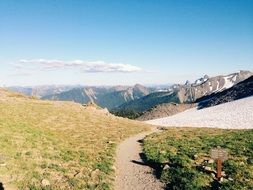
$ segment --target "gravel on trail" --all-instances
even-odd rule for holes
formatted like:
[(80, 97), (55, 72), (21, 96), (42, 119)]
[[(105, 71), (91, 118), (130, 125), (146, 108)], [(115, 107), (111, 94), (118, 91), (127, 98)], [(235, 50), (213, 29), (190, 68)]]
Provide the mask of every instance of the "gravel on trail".
[(164, 189), (164, 184), (159, 181), (153, 174), (153, 169), (146, 165), (142, 160), (139, 153), (142, 153), (142, 149), (141, 145), (139, 141), (146, 137), (145, 136), (157, 131), (157, 129), (154, 129), (151, 131), (139, 134), (135, 136), (129, 138), (124, 141), (118, 146), (116, 154), (116, 175), (115, 182), (114, 187), (115, 185), (115, 190), (157, 190)]
[(146, 121), (146, 123), (156, 125), (168, 127), (172, 126), (177, 127), (208, 127), (212, 128), (235, 129), (253, 129), (253, 96), (241, 99), (211, 107), (198, 110), (197, 108), (193, 108), (180, 113), (173, 116), (157, 119)]

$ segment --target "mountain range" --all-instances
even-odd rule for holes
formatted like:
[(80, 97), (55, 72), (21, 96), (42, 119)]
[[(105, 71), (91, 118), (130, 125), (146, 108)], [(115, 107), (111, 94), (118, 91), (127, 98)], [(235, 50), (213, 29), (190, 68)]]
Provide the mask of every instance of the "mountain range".
[(224, 103), (229, 102), (240, 99), (248, 97), (253, 95), (253, 76), (252, 76), (247, 79), (237, 84), (236, 84), (230, 88), (220, 92), (216, 92), (198, 99), (197, 101), (196, 99), (196, 103), (198, 103), (198, 108), (200, 109), (217, 105)]
[[(187, 80), (184, 84), (174, 84), (163, 88), (157, 87), (146, 87), (139, 84), (132, 86), (84, 86), (78, 85), (74, 86), (68, 85), (56, 85), (29, 87), (9, 87), (10, 90), (22, 93), (31, 96), (36, 96), (45, 100), (50, 100), (73, 101), (78, 103), (85, 104), (92, 102), (101, 107), (109, 109), (113, 113), (119, 116), (134, 118), (141, 116), (145, 112), (147, 112), (156, 107), (162, 108), (157, 105), (175, 103), (179, 104), (186, 103), (194, 103), (195, 101), (212, 94), (216, 94), (230, 88), (253, 75), (253, 73), (249, 71), (240, 71), (227, 75), (221, 75), (213, 77), (206, 75), (192, 82)], [(164, 107), (168, 107), (172, 109), (173, 106), (164, 105), (162, 109), (164, 110)]]
[(156, 92), (151, 93), (141, 98), (125, 103), (113, 110), (116, 115), (122, 116), (131, 114), (135, 114), (137, 116), (141, 115), (144, 112), (160, 104), (173, 102), (176, 103), (193, 103), (198, 99), (216, 92), (220, 92), (230, 88), (234, 85), (248, 78), (253, 75), (253, 73), (249, 71), (238, 71), (240, 72), (233, 73), (225, 76), (221, 75), (213, 77), (210, 77), (206, 75), (192, 83), (188, 81), (183, 85), (179, 84), (175, 84), (171, 86), (167, 89), (162, 91)]
[(16, 92), (21, 93), (28, 96), (34, 96), (40, 98), (44, 96), (61, 93), (61, 92), (68, 91), (74, 88), (79, 88), (82, 86), (78, 85), (40, 85), (38, 86), (13, 86), (7, 87), (8, 90)]
[(130, 87), (126, 86), (104, 87), (93, 87), (75, 88), (68, 91), (62, 92), (61, 93), (44, 96), (41, 99), (55, 100), (72, 101), (83, 104), (87, 104), (89, 102), (93, 102), (100, 106), (101, 107), (106, 108), (110, 110), (111, 109), (119, 106), (125, 103), (133, 100), (138, 99), (151, 93), (154, 89), (145, 87), (139, 84), (135, 84), (137, 85)]

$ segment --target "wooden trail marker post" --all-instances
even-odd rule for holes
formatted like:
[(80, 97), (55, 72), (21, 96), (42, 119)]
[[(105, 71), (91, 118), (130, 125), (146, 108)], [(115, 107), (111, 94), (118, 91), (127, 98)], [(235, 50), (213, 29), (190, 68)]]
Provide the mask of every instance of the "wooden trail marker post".
[(226, 150), (221, 148), (222, 147), (219, 147), (211, 149), (211, 158), (214, 159), (217, 163), (217, 174), (216, 176), (219, 182), (221, 180), (222, 174), (221, 176), (222, 170), (222, 162), (226, 160), (227, 160), (228, 156), (228, 154)]

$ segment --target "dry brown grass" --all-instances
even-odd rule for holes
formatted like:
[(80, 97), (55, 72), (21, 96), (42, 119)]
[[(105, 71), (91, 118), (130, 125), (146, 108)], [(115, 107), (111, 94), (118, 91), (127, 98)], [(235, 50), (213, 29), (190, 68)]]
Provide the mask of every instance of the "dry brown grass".
[[(114, 172), (113, 168), (115, 148), (118, 142), (131, 135), (147, 130), (149, 127), (139, 122), (118, 118), (95, 109), (85, 109), (79, 104), (68, 102), (63, 102), (43, 101), (8, 92), (0, 89), (0, 182), (3, 182), (5, 186), (14, 186), (20, 189), (112, 189), (111, 183), (113, 179)], [(41, 182), (44, 178), (50, 182), (50, 186), (43, 187)]]

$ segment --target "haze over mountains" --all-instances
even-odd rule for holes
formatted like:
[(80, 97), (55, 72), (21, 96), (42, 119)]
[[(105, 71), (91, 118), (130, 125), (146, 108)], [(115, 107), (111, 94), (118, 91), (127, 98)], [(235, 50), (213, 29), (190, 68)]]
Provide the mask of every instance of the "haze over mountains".
[(24, 94), (28, 96), (34, 96), (39, 97), (39, 98), (47, 95), (56, 94), (73, 89), (74, 88), (79, 88), (82, 86), (78, 85), (42, 85), (38, 86), (28, 86), (24, 87), (20, 86), (14, 86), (8, 87), (9, 90), (20, 93)]

